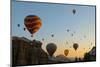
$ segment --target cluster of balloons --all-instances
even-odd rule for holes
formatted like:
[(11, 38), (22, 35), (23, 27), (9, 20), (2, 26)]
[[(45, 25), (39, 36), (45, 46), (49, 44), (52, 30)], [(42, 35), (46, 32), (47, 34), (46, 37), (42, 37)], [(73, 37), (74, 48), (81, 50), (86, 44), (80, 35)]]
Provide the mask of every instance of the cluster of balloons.
[[(48, 43), (50, 44), (47, 44), (46, 49), (49, 55), (52, 56), (53, 56), (53, 55), (57, 48), (56, 44), (52, 43)], [(77, 43), (74, 43), (73, 46), (74, 50), (76, 51), (79, 46)], [(64, 51), (65, 56), (67, 56), (69, 52), (68, 48), (67, 50), (66, 48)]]
[[(74, 31), (75, 32), (71, 33), (72, 38), (76, 32)], [(67, 32), (70, 32), (72, 30), (68, 29), (67, 28)]]
[[(27, 29), (30, 33), (32, 38), (33, 36), (33, 34), (37, 32), (40, 28), (42, 26), (42, 22), (40, 18), (38, 16), (34, 15), (30, 15), (26, 16), (24, 20), (24, 24), (26, 27), (25, 29), (24, 27), (23, 29), (25, 32), (26, 28), (28, 28)], [(76, 12), (76, 10), (74, 9), (72, 11), (74, 15)], [(54, 34), (50, 35), (53, 37), (54, 37)], [(18, 27), (20, 27), (20, 24), (18, 24)], [(66, 30), (69, 32), (71, 30)], [(72, 35), (73, 37), (73, 34)]]
[[(74, 43), (73, 46), (74, 50), (76, 51), (79, 46), (77, 43)], [(68, 48), (67, 50), (66, 48), (64, 51), (65, 56), (67, 56), (69, 52)]]
[[(24, 20), (24, 25), (27, 27), (22, 29), (25, 31), (27, 29), (31, 35), (32, 38), (33, 36), (33, 34), (37, 32), (40, 28), (42, 26), (42, 22), (40, 18), (38, 16), (34, 15), (30, 15), (26, 16)], [(48, 43), (50, 44), (47, 44), (46, 48), (50, 56), (52, 56), (56, 50), (57, 48), (56, 44), (52, 43)], [(78, 44), (76, 42), (73, 46), (73, 47), (76, 51), (78, 47)], [(67, 49), (65, 49), (64, 54), (67, 56), (69, 52), (69, 50)], [(74, 9), (72, 11), (74, 15), (76, 12), (76, 10)], [(67, 33), (68, 32), (71, 30), (67, 29)], [(54, 37), (54, 34), (52, 34), (51, 37)], [(16, 26), (20, 27), (20, 24), (19, 24)], [(42, 40), (44, 41), (44, 37)], [(72, 34), (71, 34), (72, 36), (74, 35)]]

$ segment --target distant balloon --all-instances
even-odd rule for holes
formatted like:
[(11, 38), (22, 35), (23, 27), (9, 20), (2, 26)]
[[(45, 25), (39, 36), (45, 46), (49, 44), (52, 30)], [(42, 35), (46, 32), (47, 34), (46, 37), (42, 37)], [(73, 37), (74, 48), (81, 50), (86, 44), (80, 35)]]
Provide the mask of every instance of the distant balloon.
[(67, 33), (68, 32), (71, 30), (67, 29)]
[(42, 41), (44, 41), (44, 38), (42, 38)]
[(54, 37), (54, 34), (50, 35), (53, 37)]
[(26, 29), (27, 28), (23, 28), (24, 32)]
[(73, 47), (75, 50), (76, 51), (79, 46), (76, 42), (75, 44), (74, 42)]
[(70, 35), (73, 36), (73, 34)]
[(40, 18), (38, 16), (34, 15), (29, 15), (25, 17), (24, 22), (25, 25), (28, 31), (30, 32), (31, 36), (32, 38), (33, 36), (33, 34), (37, 32), (40, 28), (42, 26), (42, 22)]
[(76, 10), (74, 9), (72, 11), (74, 15), (76, 12)]
[(17, 24), (18, 27), (20, 27), (20, 24)]
[(67, 56), (69, 52), (69, 50), (67, 49), (65, 49), (64, 52), (65, 55)]
[(48, 52), (50, 56), (54, 56), (53, 55), (57, 48), (56, 44), (52, 43), (48, 43), (50, 44), (47, 44), (46, 49)]

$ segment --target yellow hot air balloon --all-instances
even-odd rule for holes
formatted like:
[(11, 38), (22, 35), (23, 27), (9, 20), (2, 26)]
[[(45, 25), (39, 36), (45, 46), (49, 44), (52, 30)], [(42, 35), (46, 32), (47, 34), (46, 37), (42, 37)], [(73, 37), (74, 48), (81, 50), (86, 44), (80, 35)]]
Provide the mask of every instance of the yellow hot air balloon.
[(65, 55), (67, 56), (69, 52), (69, 50), (67, 49), (65, 49), (64, 52)]

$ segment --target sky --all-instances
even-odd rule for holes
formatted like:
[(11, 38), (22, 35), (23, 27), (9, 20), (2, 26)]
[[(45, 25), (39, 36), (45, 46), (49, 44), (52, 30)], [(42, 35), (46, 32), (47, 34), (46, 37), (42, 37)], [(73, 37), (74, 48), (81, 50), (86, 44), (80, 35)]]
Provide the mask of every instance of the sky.
[[(67, 57), (83, 57), (85, 52), (87, 52), (92, 49), (93, 46), (95, 46), (95, 6), (86, 6), (80, 5), (62, 4), (45, 3), (27, 2), (12, 2), (12, 36), (26, 37), (27, 38), (31, 40), (35, 39), (43, 42), (42, 48), (47, 52), (46, 49), (46, 45), (51, 42), (56, 44), (57, 45), (57, 49), (55, 53), (54, 54), (55, 56), (60, 55), (64, 55), (64, 50), (67, 49), (69, 50), (69, 53)], [(32, 38), (31, 35), (28, 30), (24, 31), (23, 28), (25, 27), (24, 22), (24, 18), (28, 15), (36, 15), (40, 17), (42, 21), (42, 26), (35, 34), (34, 33)], [(79, 47), (78, 48), (76, 52), (73, 47), (73, 43), (78, 43)], [(73, 9), (77, 10), (75, 14), (72, 13)], [(20, 27), (17, 27), (17, 24), (20, 24)], [(54, 37), (51, 37), (52, 34), (54, 34)], [(44, 41), (42, 41), (42, 38), (44, 38)], [(69, 31), (69, 32), (67, 31), (68, 29)], [(70, 35), (73, 34), (73, 36)], [(91, 44), (92, 42), (92, 46)]]

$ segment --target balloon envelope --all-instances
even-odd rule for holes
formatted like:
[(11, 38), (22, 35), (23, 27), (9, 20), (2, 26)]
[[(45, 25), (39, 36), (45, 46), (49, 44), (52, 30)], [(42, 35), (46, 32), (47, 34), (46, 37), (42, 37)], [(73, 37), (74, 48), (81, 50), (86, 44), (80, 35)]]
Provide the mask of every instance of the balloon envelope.
[(19, 27), (20, 27), (20, 24), (16, 25)]
[(54, 34), (50, 35), (53, 37), (54, 37)]
[(42, 38), (42, 41), (44, 41), (44, 38)]
[(57, 48), (56, 44), (52, 43), (48, 43), (50, 44), (47, 44), (46, 49), (50, 56), (52, 56), (56, 50)]
[(67, 29), (67, 33), (68, 32), (71, 30)]
[(73, 14), (77, 13), (76, 12), (75, 8), (74, 10), (73, 8)]
[(77, 43), (75, 43), (74, 42), (73, 47), (76, 51), (78, 47), (79, 47)]
[(73, 36), (73, 33), (70, 35)]
[(23, 28), (24, 32), (26, 29), (27, 28)]
[(28, 31), (32, 34), (33, 34), (39, 30), (42, 25), (42, 21), (41, 20), (38, 16), (34, 15), (29, 15), (25, 17), (24, 22), (25, 25)]
[(69, 50), (67, 49), (65, 49), (64, 52), (65, 55), (67, 56), (69, 52)]

